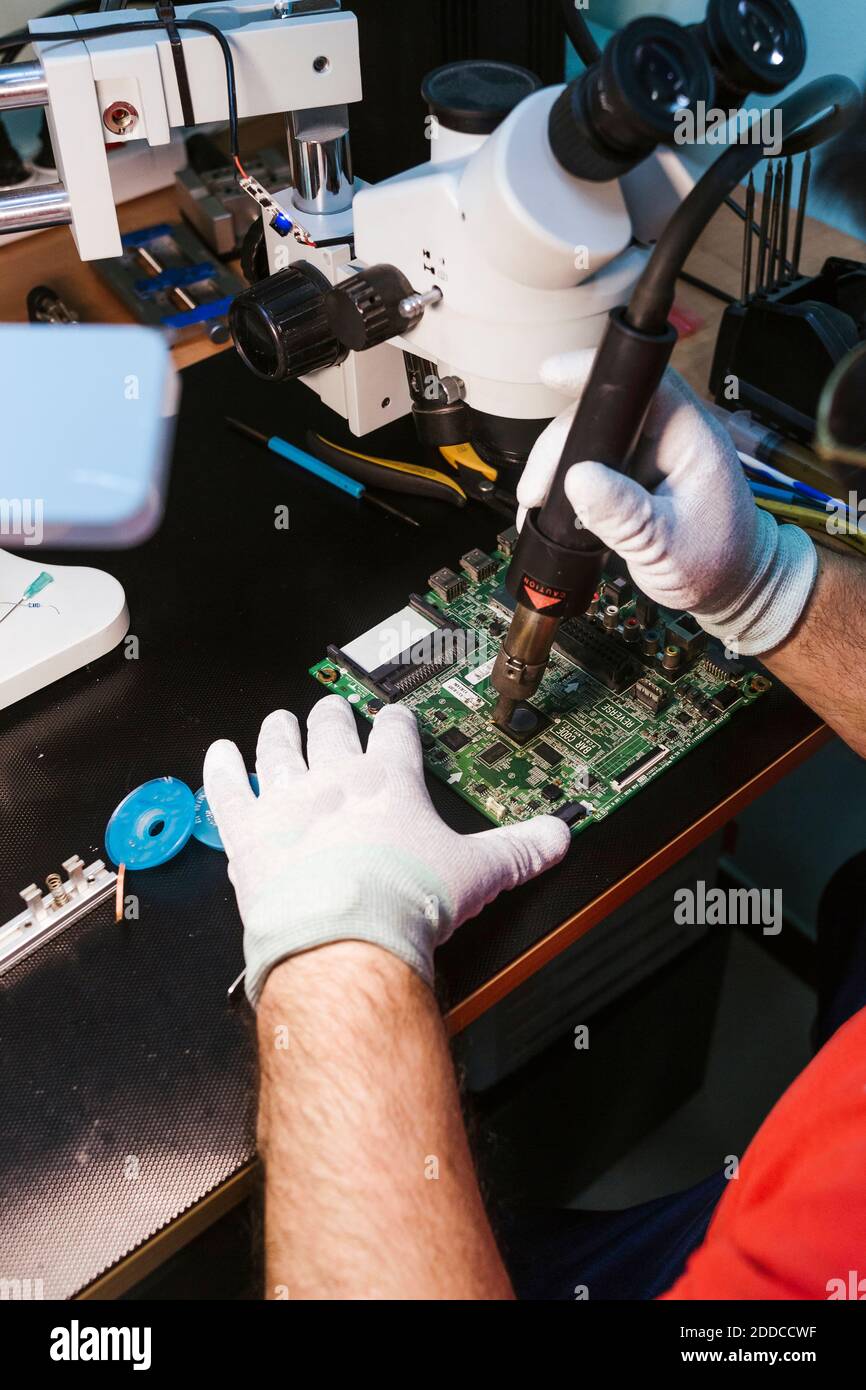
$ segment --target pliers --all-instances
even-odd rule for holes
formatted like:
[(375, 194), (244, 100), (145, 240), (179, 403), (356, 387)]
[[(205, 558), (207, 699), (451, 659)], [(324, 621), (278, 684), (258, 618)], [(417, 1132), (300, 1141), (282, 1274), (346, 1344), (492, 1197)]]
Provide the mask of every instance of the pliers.
[(514, 514), (514, 501), (497, 487), (498, 470), (483, 460), (469, 443), (441, 447), (437, 453), (454, 473), (449, 473), (435, 467), (363, 453), (348, 446), (341, 445), (313, 431), (307, 433), (307, 444), (312, 452), (356, 479), (376, 488), (441, 500), (457, 507), (464, 507), (469, 498), (480, 501), (510, 516)]

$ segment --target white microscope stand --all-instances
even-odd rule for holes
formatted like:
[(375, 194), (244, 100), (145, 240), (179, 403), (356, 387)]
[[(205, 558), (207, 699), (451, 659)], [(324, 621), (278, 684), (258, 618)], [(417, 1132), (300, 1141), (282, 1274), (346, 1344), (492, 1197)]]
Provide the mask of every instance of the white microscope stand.
[(54, 582), (22, 605), (0, 624), (0, 710), (7, 707), (114, 649), (128, 631), (129, 617), (123, 588), (111, 575), (93, 568), (43, 563), (0, 550), (0, 620), (20, 598), (22, 593), (43, 569), (52, 575)]

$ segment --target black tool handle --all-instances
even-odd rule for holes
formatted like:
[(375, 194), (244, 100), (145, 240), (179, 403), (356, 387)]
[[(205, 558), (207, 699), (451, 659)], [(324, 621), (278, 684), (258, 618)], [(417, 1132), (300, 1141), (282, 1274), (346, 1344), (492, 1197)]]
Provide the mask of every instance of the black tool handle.
[(441, 501), (458, 508), (466, 507), (466, 497), (449, 485), (450, 480), (444, 475), (445, 481), (439, 482), (434, 478), (428, 478), (388, 467), (370, 461), (327, 441), (314, 431), (308, 431), (306, 437), (307, 444), (312, 452), (356, 480), (380, 490), (397, 492), (410, 496), (425, 497)]
[(627, 471), (654, 394), (658, 388), (677, 339), (676, 330), (668, 324), (662, 334), (643, 333), (629, 326), (623, 306), (611, 311), (608, 326), (582, 396), (546, 500), (537, 518), (538, 531), (557, 544), (579, 552), (604, 549), (592, 532), (576, 529), (573, 509), (565, 494), (565, 478), (573, 465), (593, 459), (619, 471)]

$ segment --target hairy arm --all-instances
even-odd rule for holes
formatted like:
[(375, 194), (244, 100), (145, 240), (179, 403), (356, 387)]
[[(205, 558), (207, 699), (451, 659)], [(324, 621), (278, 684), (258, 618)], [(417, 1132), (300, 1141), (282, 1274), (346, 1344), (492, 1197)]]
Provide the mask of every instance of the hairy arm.
[(861, 756), (866, 756), (866, 676), (862, 654), (866, 647), (866, 567), (862, 562), (819, 547), (819, 572), (813, 593), (800, 621), (786, 642), (761, 659), (764, 665), (812, 708)]
[(400, 959), (372, 944), (347, 940), (295, 956), (275, 968), (267, 978), (258, 1013), (261, 1084), (259, 1139), (266, 1170), (266, 1280), (268, 1296), (307, 1299), (508, 1299), (514, 1297), (483, 1207), (464, 1130), (456, 1083), (443, 1027), (432, 991)]
[(205, 762), (206, 793), (223, 839), (243, 921), (247, 995), (258, 1011), (261, 1074), (260, 1145), (266, 1171), (266, 1260), (268, 1292), (276, 1298), (508, 1298), (513, 1295), (483, 1208), (467, 1143), (446, 1038), (432, 991), (434, 949), (505, 889), (516, 887), (563, 859), (570, 842), (569, 829), (551, 815), (462, 837), (440, 819), (427, 792), (418, 723), (412, 711), (394, 704), (379, 710), (364, 750), (349, 702), (333, 694), (315, 704), (308, 719), (305, 757), (297, 718), (277, 710), (261, 724), (256, 759), (260, 795), (254, 795), (240, 749), (224, 739), (210, 746)]

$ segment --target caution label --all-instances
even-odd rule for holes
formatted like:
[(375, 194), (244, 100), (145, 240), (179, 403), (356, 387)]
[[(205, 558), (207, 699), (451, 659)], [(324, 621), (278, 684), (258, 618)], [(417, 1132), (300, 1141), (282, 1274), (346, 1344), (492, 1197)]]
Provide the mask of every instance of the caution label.
[(537, 610), (555, 616), (563, 606), (567, 597), (566, 591), (545, 585), (528, 575), (524, 575), (522, 581), (523, 594), (527, 602)]

